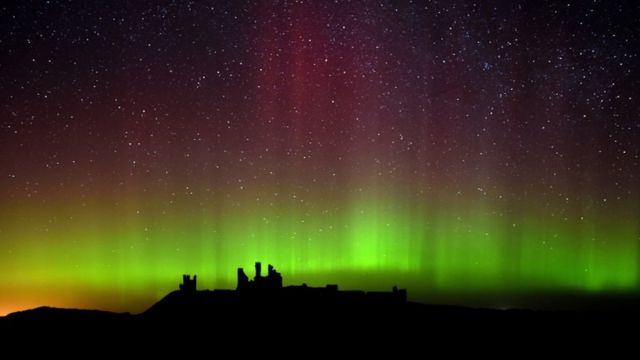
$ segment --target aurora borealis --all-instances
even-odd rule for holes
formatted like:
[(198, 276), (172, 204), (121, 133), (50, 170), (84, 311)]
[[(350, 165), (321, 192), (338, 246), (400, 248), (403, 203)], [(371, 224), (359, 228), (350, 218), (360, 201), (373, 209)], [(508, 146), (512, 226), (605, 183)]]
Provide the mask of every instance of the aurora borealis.
[(198, 274), (200, 288), (234, 287), (236, 266), (250, 267), (257, 260), (274, 264), (283, 274), (285, 284), (339, 284), (344, 288), (389, 289), (394, 285), (408, 288), (411, 300), (474, 304), (488, 296), (495, 305), (508, 305), (510, 294), (634, 294), (640, 289), (640, 122), (639, 89), (640, 10), (633, 1), (486, 1), (156, 1), (22, 1), (0, 5), (0, 301), (0, 314), (41, 305), (140, 311), (177, 286), (182, 273)]

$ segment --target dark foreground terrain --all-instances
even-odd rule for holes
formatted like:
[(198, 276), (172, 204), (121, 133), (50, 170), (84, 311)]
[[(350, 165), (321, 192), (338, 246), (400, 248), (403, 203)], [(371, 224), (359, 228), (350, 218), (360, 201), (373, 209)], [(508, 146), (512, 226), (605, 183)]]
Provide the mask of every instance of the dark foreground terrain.
[(471, 343), (498, 344), (522, 344), (533, 348), (575, 342), (576, 346), (592, 346), (615, 340), (618, 347), (635, 343), (640, 319), (638, 312), (630, 309), (602, 311), (545, 311), (477, 309), (461, 307), (428, 305), (410, 302), (359, 302), (303, 301), (277, 297), (232, 298), (215, 296), (213, 291), (183, 292), (175, 290), (142, 314), (117, 313), (89, 310), (41, 308), (14, 313), (0, 319), (0, 329), (11, 336), (23, 338), (41, 336), (114, 343), (136, 339), (153, 338), (157, 346), (167, 346), (175, 341), (202, 342), (215, 346), (249, 348), (261, 345), (321, 348), (335, 344), (357, 345), (372, 350), (431, 346), (452, 348)]

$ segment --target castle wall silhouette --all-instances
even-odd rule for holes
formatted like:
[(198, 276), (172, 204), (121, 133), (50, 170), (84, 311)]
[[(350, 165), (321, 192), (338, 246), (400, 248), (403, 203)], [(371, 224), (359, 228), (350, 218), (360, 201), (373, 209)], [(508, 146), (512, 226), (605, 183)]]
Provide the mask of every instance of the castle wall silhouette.
[[(276, 296), (290, 300), (323, 301), (327, 300), (336, 301), (396, 302), (407, 302), (407, 289), (399, 289), (395, 285), (391, 292), (371, 291), (356, 290), (340, 291), (337, 284), (329, 284), (324, 287), (310, 287), (305, 284), (294, 286), (283, 286), (283, 276), (269, 263), (266, 277), (262, 275), (262, 266), (261, 262), (255, 262), (255, 277), (251, 281), (242, 267), (237, 269), (237, 285), (235, 290), (217, 289), (212, 291), (220, 297), (237, 298), (249, 298), (253, 297), (260, 298)], [(186, 293), (197, 292), (197, 277), (185, 274), (179, 287), (180, 291)]]

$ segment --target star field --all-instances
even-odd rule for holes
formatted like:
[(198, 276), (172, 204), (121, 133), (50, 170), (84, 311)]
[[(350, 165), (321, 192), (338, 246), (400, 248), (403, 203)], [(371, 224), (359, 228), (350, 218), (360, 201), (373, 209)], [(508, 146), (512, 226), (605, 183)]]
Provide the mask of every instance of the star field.
[(577, 292), (581, 293), (636, 292), (640, 285), (640, 235), (639, 6), (631, 1), (487, 1), (228, 1), (160, 1), (154, 2), (24, 1), (0, 5), (0, 271), (7, 279), (0, 286), (0, 313), (42, 304), (139, 311), (174, 287), (182, 273), (198, 273), (204, 287), (232, 287), (236, 268), (260, 260), (277, 265), (288, 283), (303, 282), (386, 289), (396, 284), (407, 287), (412, 300), (471, 303), (487, 295), (497, 305), (514, 293)]

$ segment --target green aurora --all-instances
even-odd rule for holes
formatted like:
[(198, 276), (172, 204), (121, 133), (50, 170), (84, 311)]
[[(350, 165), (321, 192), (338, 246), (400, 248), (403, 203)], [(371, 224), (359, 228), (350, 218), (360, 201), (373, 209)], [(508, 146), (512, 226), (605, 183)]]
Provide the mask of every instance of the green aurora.
[(236, 267), (251, 269), (255, 261), (272, 264), (283, 274), (284, 284), (339, 285), (342, 289), (389, 290), (395, 285), (407, 289), (410, 301), (497, 307), (579, 307), (582, 299), (640, 297), (640, 17), (633, 2), (431, 1), (109, 1), (7, 2), (0, 12), (0, 269), (0, 314), (43, 305), (141, 312), (177, 287), (183, 274), (197, 274), (199, 289), (235, 288)]
[[(194, 206), (201, 200), (184, 198), (175, 202), (145, 201), (104, 206), (99, 203), (65, 201), (51, 206), (33, 205), (11, 208), (12, 216), (2, 216), (2, 236), (12, 240), (0, 269), (4, 274), (19, 274), (2, 283), (5, 289), (19, 289), (25, 295), (38, 294), (40, 301), (62, 306), (90, 306), (118, 310), (141, 311), (177, 286), (181, 273), (198, 274), (201, 288), (234, 288), (235, 269), (240, 266), (250, 267), (256, 259), (275, 264), (285, 276), (285, 284), (307, 283), (317, 286), (335, 282), (346, 288), (387, 289), (395, 285), (408, 288), (411, 299), (419, 301), (442, 299), (455, 303), (470, 303), (457, 297), (461, 293), (494, 294), (495, 302), (511, 293), (546, 291), (567, 291), (587, 294), (614, 292), (638, 292), (639, 269), (638, 226), (636, 220), (591, 213), (570, 217), (554, 216), (536, 209), (522, 209), (520, 213), (508, 216), (480, 201), (469, 203), (466, 196), (456, 202), (455, 197), (427, 196), (421, 204), (369, 193), (360, 193), (350, 201), (346, 211), (331, 211), (323, 207), (301, 205), (291, 198), (275, 205), (273, 200), (257, 204), (254, 197), (245, 194), (245, 200), (255, 203), (251, 207), (220, 201), (208, 201), (219, 206)], [(4, 291), (0, 297), (2, 308), (11, 309), (16, 294)], [(196, 213), (189, 208), (202, 209)]]

